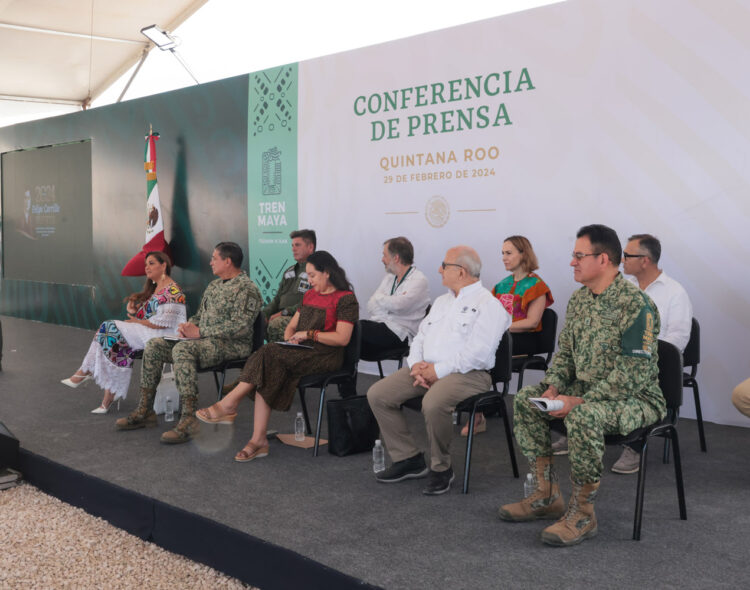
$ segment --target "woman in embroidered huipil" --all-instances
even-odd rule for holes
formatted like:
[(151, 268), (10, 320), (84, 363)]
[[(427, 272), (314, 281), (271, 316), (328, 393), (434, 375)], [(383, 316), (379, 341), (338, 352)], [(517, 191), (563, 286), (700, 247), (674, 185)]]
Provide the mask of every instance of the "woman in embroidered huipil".
[[(541, 330), (541, 321), (544, 310), (554, 302), (550, 289), (534, 271), (539, 267), (537, 258), (527, 237), (515, 235), (504, 239), (501, 253), (504, 266), (511, 274), (495, 285), (492, 292), (512, 317), (511, 332), (537, 332)], [(486, 430), (486, 424), (483, 414), (477, 413), (475, 419), (475, 432)], [(463, 436), (468, 435), (468, 424), (462, 431)]]
[[(271, 410), (287, 411), (292, 403), (300, 378), (305, 375), (334, 371), (342, 366), (344, 359), (344, 349), (352, 336), (354, 324), (358, 321), (358, 304), (345, 273), (331, 254), (325, 251), (316, 251), (307, 258), (306, 270), (311, 288), (304, 294), (302, 304), (285, 329), (285, 343), (268, 343), (249, 357), (240, 376), (240, 383), (220, 401), (207, 408), (199, 410), (196, 415), (202, 422), (214, 424), (233, 424), (240, 401), (247, 396), (255, 402), (252, 438), (234, 458), (239, 462), (245, 462), (268, 455), (267, 429)], [(288, 343), (305, 346), (289, 347)]]
[(171, 264), (167, 254), (156, 251), (147, 253), (145, 260), (145, 273), (147, 278), (143, 291), (126, 297), (128, 320), (105, 320), (96, 333), (80, 368), (69, 378), (62, 380), (64, 384), (75, 388), (92, 378), (105, 392), (100, 406), (91, 413), (106, 414), (113, 401), (126, 397), (132, 373), (132, 365), (136, 351), (143, 350), (147, 341), (152, 338), (176, 333), (177, 326), (186, 321), (186, 299), (180, 288), (170, 277)]

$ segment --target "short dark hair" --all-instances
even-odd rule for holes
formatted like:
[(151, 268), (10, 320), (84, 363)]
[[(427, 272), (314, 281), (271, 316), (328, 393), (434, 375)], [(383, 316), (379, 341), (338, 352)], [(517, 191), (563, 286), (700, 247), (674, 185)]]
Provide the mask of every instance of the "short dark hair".
[(241, 248), (236, 242), (220, 242), (214, 248), (222, 259), (230, 259), (234, 267), (240, 268), (243, 260), (243, 253)]
[(661, 254), (661, 245), (659, 240), (654, 236), (650, 234), (636, 234), (629, 237), (628, 241), (638, 240), (640, 248), (646, 251), (649, 258), (656, 264), (658, 264)]
[(290, 232), (290, 239), (300, 238), (308, 243), (312, 244), (315, 250), (317, 244), (316, 239), (316, 234), (314, 230), (308, 229), (301, 229)]
[(595, 251), (606, 253), (611, 261), (615, 266), (619, 266), (622, 256), (622, 247), (619, 239), (615, 231), (607, 226), (600, 224), (592, 224), (580, 228), (576, 236), (577, 238), (588, 237)]
[(385, 241), (384, 244), (392, 257), (398, 255), (401, 263), (405, 265), (410, 265), (413, 263), (414, 251), (412, 243), (405, 237), (399, 236)]

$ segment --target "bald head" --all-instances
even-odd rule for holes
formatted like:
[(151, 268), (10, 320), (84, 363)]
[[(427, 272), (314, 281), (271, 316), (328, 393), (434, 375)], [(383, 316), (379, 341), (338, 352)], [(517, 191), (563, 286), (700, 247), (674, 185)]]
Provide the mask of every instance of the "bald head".
[(457, 263), (464, 267), (467, 273), (472, 277), (476, 279), (480, 278), (481, 266), (481, 260), (477, 252), (471, 247), (463, 245), (460, 245), (450, 249), (456, 252), (456, 259)]
[(481, 259), (477, 253), (473, 248), (462, 245), (449, 249), (446, 253), (443, 263), (439, 271), (443, 278), (443, 284), (457, 294), (464, 287), (478, 281), (481, 269)]

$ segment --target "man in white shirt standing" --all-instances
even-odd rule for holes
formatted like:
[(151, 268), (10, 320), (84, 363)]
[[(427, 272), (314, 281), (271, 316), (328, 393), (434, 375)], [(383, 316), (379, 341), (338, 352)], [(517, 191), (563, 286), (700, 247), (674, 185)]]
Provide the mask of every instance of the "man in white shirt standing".
[[(657, 306), (661, 324), (659, 339), (669, 342), (683, 352), (689, 340), (692, 322), (692, 307), (688, 294), (682, 286), (658, 267), (661, 251), (660, 240), (649, 234), (637, 234), (629, 237), (623, 253), (623, 269), (629, 280), (647, 294)], [(639, 470), (640, 448), (625, 446), (622, 454), (612, 467), (613, 472), (623, 474), (635, 473)]]
[[(458, 246), (448, 250), (440, 269), (443, 283), (450, 291), (435, 300), (430, 312), (422, 321), (412, 344), (406, 367), (374, 384), (367, 393), (369, 403), (379, 423), (381, 434), (393, 462), (392, 466), (376, 476), (380, 483), (393, 483), (430, 474), (423, 493), (429, 495), (447, 493), (454, 478), (449, 449), (453, 435), (452, 412), (458, 403), (471, 396), (491, 389), (491, 379), (487, 371), (494, 366), (496, 350), (503, 334), (511, 324), (511, 317), (480, 281), (481, 260), (475, 250), (466, 246)], [(422, 406), (430, 449), (430, 469), (426, 465), (423, 454), (417, 446), (406, 422), (401, 406), (406, 400), (423, 395)]]
[(381, 351), (398, 347), (412, 339), (416, 333), (430, 300), (428, 279), (413, 264), (414, 250), (410, 241), (404, 237), (395, 237), (384, 242), (382, 262), (387, 273), (367, 304), (370, 320), (361, 320), (362, 340), (362, 357), (368, 357)]

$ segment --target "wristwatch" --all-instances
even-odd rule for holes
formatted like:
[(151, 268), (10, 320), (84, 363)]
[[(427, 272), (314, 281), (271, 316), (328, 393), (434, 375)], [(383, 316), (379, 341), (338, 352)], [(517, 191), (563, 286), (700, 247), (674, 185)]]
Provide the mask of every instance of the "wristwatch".
[(284, 317), (286, 317), (290, 315), (289, 310), (285, 308), (281, 311), (281, 315)]

